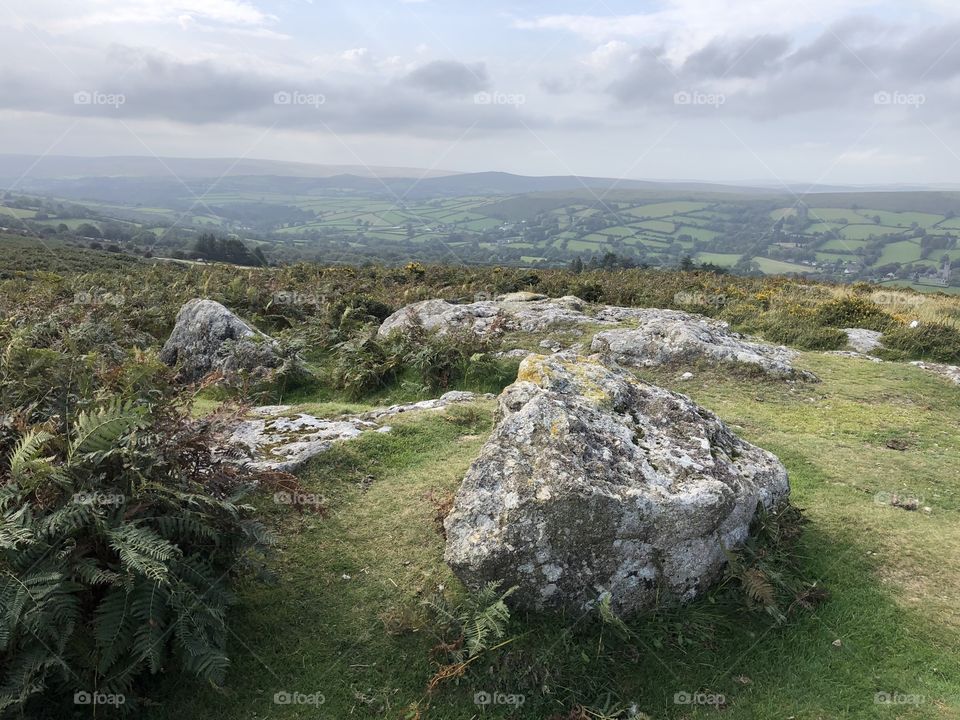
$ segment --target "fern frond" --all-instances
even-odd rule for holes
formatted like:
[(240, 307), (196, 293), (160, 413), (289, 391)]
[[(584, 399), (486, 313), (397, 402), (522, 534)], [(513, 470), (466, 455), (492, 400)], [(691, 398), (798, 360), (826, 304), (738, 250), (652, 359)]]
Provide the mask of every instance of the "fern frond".
[(53, 468), (54, 457), (41, 457), (44, 445), (54, 437), (50, 433), (42, 430), (32, 429), (24, 435), (11, 453), (9, 462), (11, 479), (15, 482), (27, 482), (32, 475), (50, 472)]
[(75, 423), (75, 434), (69, 445), (68, 452), (68, 464), (74, 457), (90, 454), (97, 454), (109, 452), (121, 438), (144, 426), (145, 422), (143, 407), (136, 407), (130, 402), (125, 403), (117, 399), (98, 411), (87, 411), (80, 414)]

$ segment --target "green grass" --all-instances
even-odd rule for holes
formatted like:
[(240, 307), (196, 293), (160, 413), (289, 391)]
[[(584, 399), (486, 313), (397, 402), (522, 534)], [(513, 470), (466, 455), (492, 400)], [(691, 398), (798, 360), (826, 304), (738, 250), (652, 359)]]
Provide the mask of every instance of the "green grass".
[(839, 232), (846, 238), (852, 240), (865, 240), (871, 237), (878, 237), (886, 235), (902, 233), (903, 228), (871, 224), (851, 224), (843, 227)]
[[(491, 427), (492, 401), (477, 402), (473, 408), (398, 417), (391, 434), (371, 434), (319, 457), (302, 472), (307, 491), (327, 497), (329, 516), (293, 515), (261, 497), (260, 504), (279, 537), (276, 586), (244, 585), (229, 648), (235, 660), (224, 691), (173, 680), (155, 689), (159, 704), (145, 716), (157, 720), (191, 720), (203, 718), (406, 717), (404, 709), (417, 702), (425, 719), (563, 716), (577, 703), (598, 709), (606, 702), (632, 703), (654, 718), (714, 717), (714, 708), (674, 704), (675, 692), (723, 693), (727, 703), (722, 715), (729, 720), (779, 718), (960, 718), (960, 552), (960, 483), (955, 472), (960, 456), (960, 389), (911, 367), (805, 353), (799, 363), (821, 375), (822, 384), (796, 385), (733, 378), (722, 372), (698, 371), (693, 381), (679, 384), (676, 371), (644, 372), (649, 379), (678, 388), (717, 413), (747, 439), (777, 453), (790, 470), (794, 501), (810, 519), (799, 549), (803, 570), (830, 591), (831, 599), (814, 610), (796, 613), (779, 628), (745, 614), (698, 603), (687, 610), (687, 622), (665, 632), (643, 619), (632, 621), (636, 639), (622, 642), (593, 620), (514, 615), (505, 652), (480, 658), (480, 669), (427, 695), (426, 687), (435, 670), (429, 650), (438, 640), (418, 603), (441, 583), (457, 592), (458, 584), (442, 562), (443, 541), (435, 522), (436, 501), (454, 491)], [(474, 706), (473, 694), (484, 690), (526, 695), (521, 712)], [(879, 492), (919, 496), (932, 512), (908, 512), (876, 501)], [(274, 705), (275, 692), (323, 693), (323, 706)], [(878, 691), (924, 696), (920, 705), (883, 706), (873, 702)], [(888, 449), (892, 438), (906, 442), (906, 451)]]
[(708, 263), (723, 267), (731, 267), (737, 263), (741, 258), (741, 254), (731, 253), (718, 253), (702, 252), (697, 254), (695, 258), (696, 262), (701, 264)]
[(757, 264), (762, 272), (766, 274), (805, 273), (817, 273), (819, 269), (799, 264), (765, 258), (755, 258), (754, 260)]
[(37, 210), (4, 206), (0, 206), (0, 215), (4, 215), (11, 216), (18, 219), (32, 218), (36, 215), (36, 211)]
[(907, 240), (886, 244), (877, 263), (881, 265), (896, 262), (904, 263), (918, 260), (920, 256), (920, 247), (918, 241)]
[(683, 214), (700, 210), (707, 207), (707, 203), (687, 201), (676, 201), (674, 202), (664, 202), (647, 204), (634, 207), (628, 210), (631, 215), (642, 217), (657, 218)]

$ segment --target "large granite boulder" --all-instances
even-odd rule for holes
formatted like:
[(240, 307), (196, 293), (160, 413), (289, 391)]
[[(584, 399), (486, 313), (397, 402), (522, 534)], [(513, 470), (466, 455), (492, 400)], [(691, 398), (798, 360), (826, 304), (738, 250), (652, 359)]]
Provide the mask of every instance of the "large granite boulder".
[(239, 370), (258, 372), (278, 366), (279, 360), (274, 343), (268, 336), (246, 323), (220, 303), (206, 299), (193, 299), (184, 304), (179, 312), (172, 332), (161, 351), (160, 357), (163, 362), (177, 366), (181, 378), (188, 381), (198, 380), (212, 371), (233, 372)]
[(378, 331), (380, 336), (385, 337), (397, 331), (404, 332), (416, 324), (422, 325), (424, 329), (442, 334), (454, 331), (472, 331), (478, 334), (488, 334), (496, 330), (536, 332), (559, 326), (572, 326), (599, 322), (584, 311), (588, 305), (582, 300), (573, 296), (550, 299), (534, 293), (511, 293), (492, 300), (484, 300), (467, 304), (453, 304), (441, 299), (433, 299), (411, 304), (397, 311), (384, 321)]
[(629, 319), (636, 326), (602, 331), (594, 336), (591, 346), (593, 352), (610, 354), (618, 363), (632, 367), (684, 366), (702, 363), (710, 365), (753, 365), (774, 378), (817, 380), (812, 372), (796, 370), (791, 363), (797, 356), (796, 352), (785, 347), (746, 340), (742, 335), (731, 331), (725, 322), (681, 311), (658, 309), (629, 309)]
[(445, 560), (468, 586), (499, 579), (504, 587), (517, 586), (516, 601), (534, 609), (561, 608), (583, 613), (609, 593), (613, 610), (624, 615), (647, 607), (663, 596), (688, 601), (700, 594), (720, 576), (726, 559), (724, 550), (745, 541), (758, 504), (773, 508), (789, 496), (787, 472), (775, 456), (738, 438), (714, 415), (686, 397), (639, 380), (620, 368), (607, 366), (600, 356), (580, 357), (563, 353), (550, 356), (530, 355), (521, 365), (518, 380), (500, 395), (495, 430), (465, 477), (445, 524), (447, 535)]

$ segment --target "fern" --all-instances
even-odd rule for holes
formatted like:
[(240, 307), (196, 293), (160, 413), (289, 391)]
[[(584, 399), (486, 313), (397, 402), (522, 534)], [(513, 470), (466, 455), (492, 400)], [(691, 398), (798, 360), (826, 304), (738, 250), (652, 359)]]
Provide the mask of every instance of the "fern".
[(114, 449), (117, 442), (124, 436), (144, 426), (145, 422), (143, 409), (134, 407), (130, 402), (125, 403), (116, 398), (111, 404), (97, 411), (81, 413), (76, 421), (73, 438), (69, 446), (67, 459), (69, 463), (77, 456), (104, 454)]
[(491, 642), (502, 639), (506, 633), (506, 628), (510, 619), (510, 612), (504, 600), (518, 588), (512, 587), (502, 594), (498, 593), (499, 582), (490, 582), (482, 587), (476, 595), (471, 596), (459, 618), (465, 636), (468, 656), (472, 657), (485, 650), (489, 649)]
[(450, 640), (442, 644), (451, 653), (455, 662), (462, 662), (492, 648), (495, 643), (505, 637), (510, 620), (510, 611), (505, 600), (518, 588), (512, 587), (502, 593), (499, 592), (499, 582), (489, 582), (465, 598), (461, 604), (452, 607), (442, 592), (422, 603), (431, 611)]
[(49, 472), (53, 465), (54, 457), (40, 458), (44, 445), (54, 437), (49, 433), (42, 430), (32, 429), (24, 435), (11, 455), (9, 462), (9, 471), (12, 482), (23, 483), (29, 481), (31, 475)]
[(236, 600), (228, 585), (236, 568), (252, 565), (270, 538), (252, 517), (253, 509), (234, 500), (251, 481), (233, 466), (222, 466), (205, 450), (212, 442), (209, 431), (162, 406), (149, 410), (118, 398), (82, 410), (55, 435), (45, 421), (14, 434), (0, 422), (0, 442), (7, 445), (0, 459), (0, 542), (0, 715), (13, 711), (29, 717), (35, 705), (51, 713), (62, 700), (64, 717), (72, 711), (72, 694), (78, 685), (126, 695), (129, 709), (136, 708), (135, 687), (140, 676), (175, 668), (217, 684), (223, 681), (230, 661), (226, 653), (227, 611)]

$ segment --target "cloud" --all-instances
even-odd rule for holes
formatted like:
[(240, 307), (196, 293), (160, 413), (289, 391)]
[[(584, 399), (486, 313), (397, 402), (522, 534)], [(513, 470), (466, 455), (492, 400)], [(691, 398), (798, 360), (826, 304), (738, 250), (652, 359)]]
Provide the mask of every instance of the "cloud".
[(486, 68), (481, 62), (471, 65), (455, 61), (447, 61), (439, 60), (425, 64), (408, 73), (403, 80), (406, 84), (429, 92), (447, 96), (463, 96), (470, 95), (488, 88), (489, 84)]
[[(960, 80), (960, 44), (956, 43), (960, 24), (910, 31), (898, 26), (864, 18), (854, 18), (838, 23), (800, 45), (788, 36), (764, 34), (752, 37), (715, 39), (680, 62), (672, 61), (665, 46), (637, 46), (629, 54), (621, 49), (609, 67), (609, 80), (601, 89), (619, 108), (636, 108), (676, 115), (707, 114), (722, 108), (723, 114), (765, 119), (823, 111), (838, 113), (849, 110), (862, 116), (886, 113), (906, 118), (908, 113), (929, 119), (949, 119), (960, 109), (953, 84)], [(722, 96), (720, 103), (698, 102), (676, 94)], [(891, 95), (890, 100), (875, 96), (879, 93)]]
[(10, 8), (17, 28), (29, 24), (54, 34), (77, 32), (107, 26), (126, 25), (181, 24), (183, 18), (188, 17), (195, 22), (205, 22), (229, 26), (256, 27), (271, 25), (277, 21), (277, 17), (261, 10), (254, 4), (245, 0), (125, 0), (121, 2), (113, 0), (97, 0), (85, 3), (66, 3), (56, 0), (15, 0)]
[(380, 132), (417, 135), (460, 134), (472, 127), (476, 132), (544, 125), (544, 119), (522, 114), (519, 108), (474, 102), (473, 90), (487, 86), (486, 72), (482, 65), (470, 67), (457, 63), (431, 63), (397, 79), (382, 75), (359, 77), (350, 73), (326, 74), (318, 80), (303, 72), (299, 76), (258, 74), (244, 69), (226, 67), (212, 60), (186, 61), (155, 52), (126, 48), (110, 55), (124, 66), (122, 74), (105, 67), (76, 79), (39, 70), (0, 68), (0, 109), (24, 110), (76, 117), (164, 120), (190, 125), (229, 123), (259, 127), (331, 130), (346, 133)]

